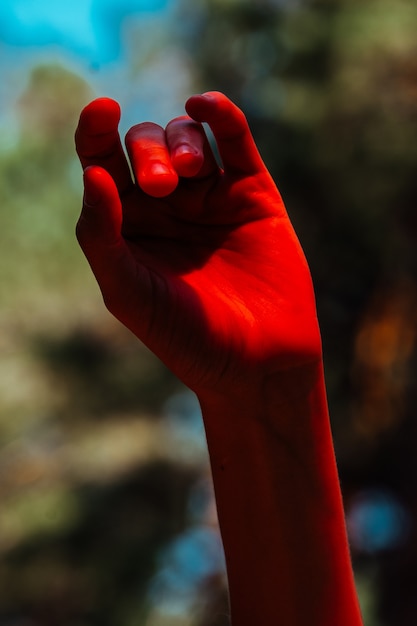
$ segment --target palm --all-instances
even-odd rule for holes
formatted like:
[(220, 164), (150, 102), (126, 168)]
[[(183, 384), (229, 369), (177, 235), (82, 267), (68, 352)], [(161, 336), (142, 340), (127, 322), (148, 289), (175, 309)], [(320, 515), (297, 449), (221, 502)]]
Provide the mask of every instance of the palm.
[[(152, 284), (151, 318), (141, 318), (139, 309), (130, 310), (127, 325), (143, 340), (192, 388), (206, 385), (219, 387), (220, 380), (230, 388), (230, 384), (239, 384), (248, 367), (258, 370), (286, 366), (291, 351), (294, 362), (312, 357), (312, 342), (317, 340), (314, 298), (308, 269), (278, 193), (266, 174), (250, 181), (251, 191), (242, 182), (239, 188), (235, 180), (226, 181), (223, 175), (216, 181), (203, 181), (197, 194), (194, 185), (184, 181), (168, 200), (149, 199), (138, 189), (126, 203), (124, 227), (133, 262), (147, 268)], [(227, 207), (234, 219), (229, 223), (225, 223), (223, 206)]]
[(184, 382), (194, 389), (238, 386), (251, 368), (252, 377), (318, 357), (320, 351), (313, 292), (307, 266), (277, 189), (256, 153), (256, 170), (249, 175), (235, 167), (222, 171), (211, 162), (203, 176), (181, 177), (174, 191), (163, 198), (156, 198), (143, 192), (139, 185), (130, 186), (123, 195), (121, 232), (125, 248), (122, 274), (112, 286), (107, 286), (108, 267), (101, 278), (93, 267), (111, 311), (156, 353)]

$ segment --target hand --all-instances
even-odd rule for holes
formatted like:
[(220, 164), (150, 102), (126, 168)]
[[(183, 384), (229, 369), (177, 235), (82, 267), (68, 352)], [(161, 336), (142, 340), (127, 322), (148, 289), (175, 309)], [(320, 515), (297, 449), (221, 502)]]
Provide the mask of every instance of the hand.
[[(165, 129), (150, 123), (135, 125), (126, 136), (126, 145), (134, 177), (133, 182), (117, 129), (120, 113), (117, 103), (106, 98), (94, 101), (83, 110), (76, 134), (77, 149), (85, 172), (84, 206), (77, 227), (78, 238), (100, 286), (108, 308), (147, 345), (199, 397), (205, 425), (220, 524), (227, 563), (232, 624), (274, 626), (279, 622), (291, 626), (362, 626), (354, 585), (326, 404), (319, 333), (310, 273), (279, 193), (261, 159), (242, 112), (220, 92), (191, 97), (186, 104), (187, 115), (172, 120)], [(209, 123), (223, 164), (218, 166), (201, 124)]]
[[(118, 103), (108, 99), (96, 99), (82, 111), (76, 134), (77, 151), (84, 169), (85, 191), (83, 210), (77, 226), (78, 239), (99, 284), (108, 309), (129, 328), (186, 384), (195, 391), (224, 391), (229, 394), (259, 377), (320, 360), (321, 348), (313, 290), (307, 265), (277, 189), (260, 157), (243, 113), (221, 93), (211, 92), (191, 97), (186, 104), (187, 115), (172, 120), (165, 129), (151, 123), (143, 123), (133, 127), (126, 136), (126, 146), (135, 180), (133, 181), (117, 130), (120, 114)], [(201, 123), (206, 121), (213, 132), (222, 163), (222, 169), (217, 163)]]

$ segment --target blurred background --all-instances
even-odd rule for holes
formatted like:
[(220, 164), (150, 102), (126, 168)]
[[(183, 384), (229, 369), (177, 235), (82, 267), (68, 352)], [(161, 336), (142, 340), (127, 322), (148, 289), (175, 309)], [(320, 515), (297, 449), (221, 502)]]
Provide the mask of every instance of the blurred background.
[(214, 89), (224, 91), (244, 109), (263, 156), (279, 186), (312, 268), (323, 338), (330, 409), (358, 590), (367, 626), (414, 626), (417, 622), (417, 205), (417, 6), (413, 0), (74, 0), (67, 4), (48, 0), (1, 0), (0, 17), (0, 626), (226, 626), (228, 622), (223, 557), (218, 535), (200, 413), (196, 400), (152, 355), (105, 311), (98, 290), (74, 239), (74, 227), (81, 205), (81, 172), (74, 155), (73, 135), (80, 109), (96, 95), (117, 98), (123, 108), (122, 133), (136, 122), (150, 119), (162, 124), (183, 113), (183, 101), (193, 93)]

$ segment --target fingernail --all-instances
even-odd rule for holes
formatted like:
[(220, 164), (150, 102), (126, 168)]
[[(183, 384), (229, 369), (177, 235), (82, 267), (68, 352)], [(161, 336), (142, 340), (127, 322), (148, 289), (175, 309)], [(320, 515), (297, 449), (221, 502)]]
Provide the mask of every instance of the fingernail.
[(155, 163), (150, 166), (149, 170), (149, 174), (150, 174), (154, 176), (164, 176), (172, 173), (170, 168), (165, 165), (161, 163)]
[(175, 171), (164, 164), (159, 162), (148, 164), (148, 168), (140, 172), (138, 176), (138, 182), (143, 191), (154, 197), (163, 197), (173, 192), (178, 183), (178, 176)]
[(181, 144), (175, 148), (175, 157), (179, 156), (191, 154), (192, 155), (196, 154), (196, 151), (190, 146), (186, 144)]
[(204, 155), (191, 146), (186, 144), (182, 144), (176, 148), (172, 157), (172, 161), (178, 174), (183, 177), (194, 177), (200, 170), (204, 160)]

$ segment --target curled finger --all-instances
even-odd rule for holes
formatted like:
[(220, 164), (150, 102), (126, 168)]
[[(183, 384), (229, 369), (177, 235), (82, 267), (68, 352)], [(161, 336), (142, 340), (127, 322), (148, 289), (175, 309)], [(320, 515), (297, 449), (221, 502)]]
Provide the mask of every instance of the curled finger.
[(169, 123), (166, 129), (166, 137), (171, 157), (171, 161), (176, 171), (180, 177), (193, 178), (202, 178), (219, 169), (203, 127), (200, 123), (194, 121), (188, 116), (182, 116), (174, 119)]

